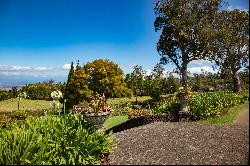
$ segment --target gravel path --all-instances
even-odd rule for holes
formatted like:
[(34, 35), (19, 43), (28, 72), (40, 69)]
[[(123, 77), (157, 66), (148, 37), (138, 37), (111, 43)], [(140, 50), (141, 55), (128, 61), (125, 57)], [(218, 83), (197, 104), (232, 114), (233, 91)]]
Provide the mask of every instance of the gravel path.
[(249, 131), (248, 126), (236, 124), (230, 125), (212, 125), (198, 124), (190, 122), (183, 123), (173, 122), (155, 122), (149, 124), (114, 133), (115, 141), (117, 144), (117, 148), (109, 155), (109, 164), (116, 165), (128, 165), (132, 164), (137, 165), (151, 165), (155, 164), (160, 165), (185, 164), (190, 164), (194, 165), (201, 164), (213, 165), (218, 164), (229, 164), (231, 165), (248, 164), (249, 142)]
[(234, 121), (235, 124), (248, 125), (249, 127), (249, 109), (245, 109), (245, 110), (240, 111), (239, 115), (237, 117)]

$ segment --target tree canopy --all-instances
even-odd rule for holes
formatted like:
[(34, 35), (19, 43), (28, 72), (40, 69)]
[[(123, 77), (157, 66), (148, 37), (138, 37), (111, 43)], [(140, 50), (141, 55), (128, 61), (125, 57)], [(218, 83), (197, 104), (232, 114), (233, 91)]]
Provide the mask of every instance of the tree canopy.
[(109, 98), (112, 97), (120, 97), (130, 93), (124, 80), (124, 77), (122, 69), (116, 64), (108, 60), (98, 59), (91, 62), (90, 62), (83, 66), (83, 69), (88, 76), (88, 83), (89, 89), (102, 95), (104, 93), (105, 97)]
[(212, 22), (215, 13), (217, 13), (221, 0), (160, 0), (156, 3), (155, 10), (156, 18), (154, 23), (155, 31), (162, 30), (160, 38), (157, 44), (157, 50), (161, 56), (161, 61), (166, 64), (170, 62), (174, 63), (181, 74), (182, 85), (184, 86), (187, 85), (187, 67), (188, 63), (194, 60), (205, 59), (210, 52), (206, 48), (206, 43), (203, 38), (207, 36), (208, 31), (206, 31), (206, 25)]
[(231, 73), (234, 87), (234, 91), (237, 92), (241, 91), (241, 84), (239, 76), (239, 71), (243, 66), (247, 66), (249, 62), (249, 14), (248, 12), (236, 9), (231, 11), (223, 11), (219, 13), (216, 18), (216, 24), (213, 26), (214, 30), (214, 36), (212, 37), (210, 42), (213, 47), (217, 48), (217, 50), (210, 58), (215, 61), (220, 68), (225, 71), (229, 69), (228, 75)]

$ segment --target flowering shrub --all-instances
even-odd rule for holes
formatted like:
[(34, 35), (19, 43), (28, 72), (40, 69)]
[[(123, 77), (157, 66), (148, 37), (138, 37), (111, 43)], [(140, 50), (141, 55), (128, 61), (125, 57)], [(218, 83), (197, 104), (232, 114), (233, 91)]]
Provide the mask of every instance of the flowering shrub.
[(146, 109), (140, 109), (138, 110), (132, 110), (128, 111), (128, 118), (130, 119), (139, 117), (143, 116), (147, 116), (151, 114), (151, 111)]
[(175, 93), (176, 97), (179, 98), (183, 98), (187, 100), (189, 100), (193, 97), (192, 96), (191, 88), (187, 86), (183, 86), (185, 87), (180, 87), (178, 92)]
[(97, 93), (95, 93), (90, 99), (90, 103), (84, 102), (81, 104), (80, 104), (73, 106), (74, 111), (77, 112), (83, 112), (88, 115), (106, 115), (112, 112), (113, 111), (111, 107), (107, 102), (104, 95), (102, 96), (101, 96)]
[(62, 98), (63, 96), (61, 91), (57, 90), (55, 92), (54, 90), (51, 94), (52, 99), (54, 100), (58, 100)]
[(17, 98), (17, 99), (21, 100), (22, 98), (26, 98), (27, 96), (26, 92), (23, 92), (19, 94)]
[(62, 92), (58, 90), (54, 91), (51, 93), (51, 96), (53, 100), (51, 106), (52, 106), (52, 110), (55, 110), (59, 112), (60, 113), (61, 112), (60, 108), (60, 104), (59, 100), (63, 97)]

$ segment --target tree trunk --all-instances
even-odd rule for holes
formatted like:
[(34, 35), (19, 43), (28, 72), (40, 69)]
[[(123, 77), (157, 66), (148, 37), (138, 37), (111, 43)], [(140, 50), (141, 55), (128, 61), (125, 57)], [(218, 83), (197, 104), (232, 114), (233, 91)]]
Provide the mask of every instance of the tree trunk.
[(136, 88), (138, 88), (137, 83), (136, 81), (135, 95), (136, 95), (136, 106), (138, 102), (137, 99), (137, 93), (138, 89)]
[(182, 66), (181, 71), (181, 83), (183, 87), (187, 86), (187, 64), (186, 64)]
[(236, 92), (241, 92), (242, 91), (241, 86), (241, 82), (239, 74), (239, 69), (238, 71), (234, 65), (231, 66), (232, 72), (233, 86), (233, 91)]
[[(184, 87), (185, 90), (187, 86), (188, 86), (187, 79), (187, 64), (183, 64), (183, 65), (181, 69), (181, 81), (182, 87)], [(187, 101), (184, 96), (179, 98), (180, 102), (180, 112), (188, 112), (187, 105)]]
[(136, 96), (136, 106), (138, 104), (137, 95), (137, 89), (135, 94)]

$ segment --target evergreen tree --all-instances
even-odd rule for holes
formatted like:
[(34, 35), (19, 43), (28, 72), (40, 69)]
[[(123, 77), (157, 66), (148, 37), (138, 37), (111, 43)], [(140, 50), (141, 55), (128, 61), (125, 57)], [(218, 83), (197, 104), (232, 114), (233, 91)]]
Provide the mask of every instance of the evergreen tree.
[(70, 79), (72, 76), (74, 72), (74, 69), (73, 62), (71, 62), (71, 67), (69, 71), (67, 82), (66, 89), (68, 88), (68, 85), (70, 81)]
[(71, 67), (69, 71), (68, 77), (65, 89), (64, 94), (63, 100), (67, 99), (66, 100), (65, 106), (67, 110), (70, 106), (69, 107), (69, 102), (66, 101), (69, 99), (70, 91), (69, 93), (70, 81), (74, 73), (74, 66), (72, 61), (71, 63)]

